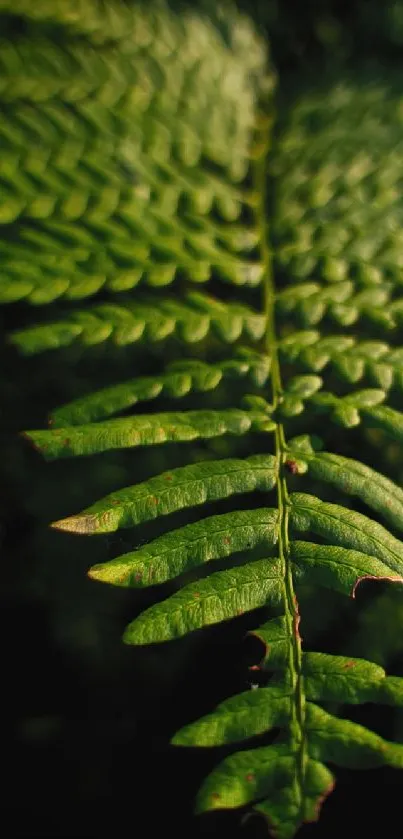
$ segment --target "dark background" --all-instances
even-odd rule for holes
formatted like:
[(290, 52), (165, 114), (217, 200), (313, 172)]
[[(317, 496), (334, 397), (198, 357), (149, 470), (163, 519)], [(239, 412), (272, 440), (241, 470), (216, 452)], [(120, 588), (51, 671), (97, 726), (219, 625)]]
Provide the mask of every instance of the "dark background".
[[(84, 507), (113, 489), (184, 462), (189, 455), (181, 448), (99, 456), (88, 462), (44, 464), (16, 433), (22, 429), (43, 426), (49, 409), (89, 390), (158, 367), (158, 355), (145, 357), (132, 350), (114, 356), (99, 347), (82, 356), (67, 352), (21, 361), (5, 341), (5, 333), (32, 318), (30, 307), (17, 305), (2, 309), (2, 329), (0, 501), (2, 563), (0, 604), (2, 651), (2, 767), (1, 822), (5, 836), (93, 837), (160, 836), (175, 833), (192, 837), (257, 837), (266, 835), (265, 826), (252, 820), (244, 825), (238, 813), (192, 817), (193, 799), (204, 776), (226, 752), (171, 749), (169, 739), (180, 726), (206, 712), (225, 697), (249, 687), (248, 665), (257, 659), (258, 650), (244, 640), (246, 631), (256, 626), (261, 615), (250, 615), (182, 641), (147, 650), (128, 648), (121, 643), (122, 628), (153, 600), (153, 592), (140, 593), (115, 590), (87, 580), (85, 571), (92, 563), (110, 558), (155, 535), (155, 527), (89, 540), (48, 530), (49, 522)], [(280, 84), (289, 88), (301, 73), (314, 74), (331, 65), (371, 60), (383, 64), (400, 62), (401, 36), (396, 16), (389, 15), (392, 3), (338, 2), (295, 2), (242, 4), (270, 34), (272, 54), (280, 75)], [(402, 647), (403, 608), (396, 591), (369, 583), (362, 587), (354, 605), (328, 593), (301, 592), (301, 602), (308, 607), (301, 628), (309, 646), (338, 653), (347, 650), (386, 662), (391, 672), (403, 674)], [(320, 825), (302, 827), (301, 837), (401, 835), (399, 813), (403, 782), (398, 772), (379, 770), (360, 773), (337, 771), (338, 788), (324, 805)], [(389, 709), (367, 706), (345, 713), (387, 736), (403, 740), (403, 718)], [(194, 460), (212, 453), (226, 455), (224, 443), (192, 446)], [(336, 450), (356, 454), (359, 440), (364, 461), (362, 438), (353, 432), (347, 442), (339, 438)], [(248, 439), (237, 445), (240, 455), (248, 450)], [(172, 517), (174, 527), (183, 519)]]

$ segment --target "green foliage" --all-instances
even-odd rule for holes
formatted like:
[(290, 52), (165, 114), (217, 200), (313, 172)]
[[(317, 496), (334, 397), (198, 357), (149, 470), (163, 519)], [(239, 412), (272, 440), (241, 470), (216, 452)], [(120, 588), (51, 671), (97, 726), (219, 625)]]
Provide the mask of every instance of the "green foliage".
[(159, 375), (133, 379), (87, 395), (53, 411), (49, 420), (53, 426), (78, 425), (102, 419), (131, 407), (140, 402), (149, 401), (163, 395), (173, 398), (183, 398), (193, 391), (202, 393), (215, 390), (223, 380), (233, 380), (246, 377), (253, 383), (261, 387), (266, 383), (270, 369), (270, 357), (245, 348), (237, 353), (233, 359), (226, 359), (219, 363), (209, 364), (199, 360), (186, 360), (173, 362), (167, 365), (165, 373)]
[(222, 341), (232, 343), (240, 337), (259, 339), (265, 333), (265, 316), (239, 303), (223, 303), (205, 295), (193, 293), (186, 295), (183, 304), (169, 298), (165, 300), (139, 297), (125, 304), (103, 304), (82, 310), (74, 310), (68, 319), (64, 317), (58, 322), (26, 328), (12, 334), (11, 339), (22, 353), (29, 355), (69, 345), (76, 341), (86, 346), (98, 344), (110, 339), (120, 347), (140, 341), (160, 342), (172, 335), (186, 343), (198, 342), (205, 338), (211, 327)]
[(299, 441), (294, 440), (296, 455), (304, 458), (308, 466), (309, 474), (315, 479), (329, 483), (337, 489), (350, 495), (355, 495), (398, 530), (403, 529), (403, 490), (387, 478), (364, 464), (358, 461), (335, 454), (321, 451), (315, 453), (308, 440), (303, 440), (304, 446), (298, 445)]
[[(197, 411), (148, 415), (110, 420), (101, 423), (55, 429), (48, 431), (30, 431), (25, 434), (43, 454), (48, 459), (81, 455), (88, 455), (113, 449), (121, 449), (136, 446), (161, 444), (167, 442), (180, 442), (217, 437), (226, 434), (244, 435), (250, 430), (272, 430), (276, 427), (263, 412), (243, 411), (236, 408), (219, 411)], [(65, 437), (68, 430), (69, 438)]]
[[(401, 561), (395, 563), (400, 570), (394, 570), (394, 560), (393, 556), (391, 563), (382, 561), (376, 556), (365, 553), (361, 550), (306, 542), (294, 541), (290, 547), (290, 556), (292, 560), (294, 577), (302, 583), (323, 586), (354, 597), (357, 586), (362, 580), (379, 578), (394, 582), (402, 583), (401, 568)], [(354, 543), (354, 537), (356, 533), (343, 529), (347, 544)], [(369, 550), (374, 549), (373, 544), (370, 540), (363, 540), (358, 547)]]
[(122, 527), (129, 527), (182, 509), (230, 497), (234, 494), (272, 489), (276, 481), (275, 460), (273, 456), (256, 455), (242, 460), (232, 459), (202, 463), (178, 468), (150, 479), (144, 483), (120, 490), (96, 503), (82, 513), (55, 524), (65, 529), (81, 532), (110, 532)]
[(391, 295), (401, 287), (400, 222), (401, 203), (397, 186), (401, 165), (400, 126), (400, 78), (389, 73), (384, 76), (364, 73), (327, 82), (296, 99), (285, 113), (281, 139), (270, 166), (276, 185), (276, 213), (273, 222), (273, 236), (276, 242), (276, 261), (279, 268), (289, 270), (296, 279), (304, 280), (319, 273), (329, 286), (306, 285), (306, 294), (312, 295), (313, 311), (306, 316), (311, 324), (317, 322), (317, 311), (323, 311), (325, 300), (335, 319), (347, 324), (355, 322), (361, 314), (386, 327), (394, 325), (394, 311), (399, 318), (400, 305), (392, 302)]
[(290, 503), (290, 522), (292, 527), (299, 532), (308, 532), (322, 537), (331, 543), (373, 555), (382, 560), (398, 573), (403, 573), (403, 544), (389, 533), (383, 526), (361, 514), (342, 506), (322, 501), (317, 497), (300, 493), (291, 494)]
[(285, 359), (295, 362), (304, 370), (321, 371), (328, 366), (341, 378), (352, 384), (366, 378), (371, 383), (388, 391), (392, 385), (400, 390), (403, 386), (403, 354), (401, 348), (394, 348), (382, 341), (357, 341), (352, 335), (338, 335), (321, 337), (319, 332), (312, 330), (301, 332), (297, 332), (284, 338), (280, 345), (280, 352)]
[[(230, 283), (255, 285), (261, 279), (262, 265), (246, 255), (256, 245), (256, 232), (241, 222), (230, 227), (255, 199), (239, 185), (247, 171), (256, 89), (263, 83), (264, 51), (246, 20), (241, 25), (231, 9), (218, 30), (207, 15), (189, 10), (179, 19), (159, 0), (152, 10), (122, 3), (72, 2), (20, 4), (20, 12), (41, 21), (63, 24), (68, 30), (62, 44), (43, 33), (36, 40), (22, 34), (0, 46), (1, 91), (2, 101), (0, 136), (2, 144), (0, 175), (4, 184), (0, 201), (2, 272), (0, 300), (7, 303), (24, 298), (39, 306), (64, 296), (74, 301), (96, 294), (99, 290), (126, 291), (143, 282), (155, 288), (185, 277), (193, 283), (205, 283), (215, 271)], [(64, 343), (59, 336), (48, 339), (47, 347)], [(14, 225), (15, 236), (7, 237), (7, 226)], [(74, 32), (88, 34), (88, 41), (73, 36)], [(15, 4), (1, 3), (15, 15)]]
[(163, 582), (205, 562), (226, 557), (261, 545), (267, 547), (276, 543), (278, 538), (277, 511), (266, 509), (239, 511), (211, 517), (168, 533), (158, 538), (142, 549), (124, 555), (103, 565), (96, 566), (91, 569), (90, 577), (121, 586), (141, 586)]
[[(200, 720), (187, 724), (173, 739), (178, 746), (214, 746), (237, 743), (280, 729), (272, 745), (237, 751), (216, 767), (199, 792), (197, 811), (253, 804), (279, 839), (291, 839), (304, 821), (314, 821), (335, 780), (327, 766), (403, 768), (403, 748), (315, 702), (403, 704), (403, 681), (369, 661), (303, 650), (298, 600), (302, 586), (324, 587), (351, 597), (366, 577), (403, 584), (403, 544), (377, 518), (397, 531), (403, 529), (403, 491), (395, 482), (367, 464), (333, 450), (330, 419), (346, 434), (361, 424), (359, 435), (371, 430), (401, 442), (403, 418), (395, 398), (403, 383), (402, 348), (397, 345), (403, 320), (399, 182), (401, 106), (393, 81), (366, 83), (366, 78), (325, 82), (284, 104), (271, 152), (274, 78), (264, 44), (246, 18), (229, 5), (206, 14), (208, 4), (176, 14), (163, 2), (148, 6), (90, 1), (53, 3), (0, 0), (0, 8), (31, 23), (10, 44), (0, 43), (1, 155), (2, 303), (24, 300), (35, 306), (102, 295), (87, 305), (62, 302), (10, 333), (10, 341), (24, 356), (77, 345), (81, 358), (108, 340), (120, 351), (137, 343), (145, 356), (171, 338), (166, 354), (152, 355), (158, 370), (83, 395), (51, 411), (51, 427), (24, 433), (46, 459), (88, 457), (114, 450), (202, 440), (203, 460), (163, 472), (118, 490), (52, 525), (57, 529), (91, 536), (127, 528), (197, 506), (196, 520), (165, 532), (133, 550), (88, 570), (93, 580), (137, 589), (176, 579), (176, 591), (148, 608), (126, 627), (123, 640), (130, 646), (164, 642), (264, 607), (264, 624), (254, 630), (264, 649), (258, 669), (269, 674), (268, 683), (230, 698)], [(215, 516), (203, 505), (226, 500), (229, 506)], [(170, 400), (191, 398), (193, 402), (173, 411)], [(208, 293), (191, 291), (191, 283), (209, 283)], [(139, 413), (115, 417), (141, 403)], [(59, 27), (54, 43), (48, 33), (49, 25)], [(240, 457), (233, 438), (245, 442)]]
[(267, 604), (280, 605), (282, 592), (281, 565), (279, 558), (269, 562), (264, 559), (246, 565), (212, 574), (207, 578), (185, 587), (166, 601), (155, 605), (145, 612), (125, 629), (124, 639), (127, 644), (146, 644), (170, 640), (184, 635), (193, 630), (231, 618)]

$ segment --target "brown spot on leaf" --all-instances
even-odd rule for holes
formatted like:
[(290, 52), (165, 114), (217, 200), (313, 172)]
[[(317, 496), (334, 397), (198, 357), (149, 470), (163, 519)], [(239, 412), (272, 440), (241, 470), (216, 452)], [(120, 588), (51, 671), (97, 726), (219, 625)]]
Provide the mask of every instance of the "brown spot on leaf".
[(169, 480), (169, 481), (173, 480), (173, 476), (169, 474), (168, 473), (165, 477), (165, 480)]
[(194, 592), (193, 595), (194, 598), (196, 599), (200, 598), (200, 593), (198, 592)]
[(63, 445), (66, 446), (70, 445), (70, 440), (71, 439), (67, 438), (63, 440)]
[(252, 773), (248, 773), (246, 776), (246, 780), (249, 782), (251, 782), (255, 779), (255, 775)]
[(149, 499), (153, 502), (151, 503), (157, 504), (159, 503), (159, 499), (156, 497), (151, 497), (151, 499)]
[(348, 669), (356, 666), (356, 661), (353, 660), (349, 660), (343, 664), (343, 668), (346, 669)]
[(225, 545), (226, 543), (228, 546), (231, 542), (231, 538), (229, 537), (224, 537), (223, 541)]
[(117, 499), (112, 499), (110, 503), (115, 506), (116, 505), (120, 505), (121, 503), (121, 501)]
[(142, 574), (139, 572), (137, 572), (134, 577), (134, 578), (136, 582), (140, 582), (142, 579)]
[(292, 474), (297, 474), (299, 473), (297, 461), (289, 459), (285, 461), (285, 468)]
[(215, 792), (211, 794), (211, 798), (214, 800), (218, 800), (220, 797), (221, 796), (217, 793)]

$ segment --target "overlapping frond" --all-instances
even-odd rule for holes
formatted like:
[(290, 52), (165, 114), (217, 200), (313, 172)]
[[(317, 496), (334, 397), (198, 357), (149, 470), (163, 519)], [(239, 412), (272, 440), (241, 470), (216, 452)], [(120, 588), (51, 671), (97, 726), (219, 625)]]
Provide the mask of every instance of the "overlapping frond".
[(270, 370), (270, 356), (246, 348), (239, 348), (232, 358), (211, 364), (195, 359), (187, 359), (170, 363), (163, 374), (152, 376), (135, 378), (89, 394), (54, 410), (49, 418), (52, 426), (78, 425), (102, 419), (145, 401), (153, 400), (162, 395), (177, 399), (187, 396), (191, 392), (202, 393), (214, 390), (223, 382), (244, 379), (259, 387), (263, 387), (267, 382)]
[[(10, 11), (68, 25), (64, 39), (52, 39), (52, 31), (35, 39), (24, 35), (0, 43), (1, 153), (0, 174), (2, 185), (0, 203), (1, 303), (27, 299), (36, 306), (63, 297), (73, 300), (89, 297), (103, 288), (113, 291), (131, 290), (141, 281), (153, 287), (171, 284), (176, 277), (203, 284), (216, 271), (229, 283), (258, 284), (262, 270), (253, 254), (257, 236), (247, 223), (232, 224), (255, 199), (241, 184), (247, 172), (256, 92), (264, 82), (264, 52), (250, 25), (229, 9), (220, 31), (206, 14), (189, 10), (180, 17), (173, 15), (163, 1), (155, 7), (109, 3), (51, 3), (46, 6), (3, 4)], [(79, 33), (79, 23), (97, 42), (68, 35), (71, 27)], [(101, 29), (107, 44), (99, 48)]]
[(265, 315), (239, 303), (225, 303), (204, 294), (193, 292), (183, 296), (183, 300), (178, 301), (174, 298), (136, 296), (133, 300), (105, 303), (65, 313), (63, 318), (56, 322), (25, 328), (12, 334), (11, 340), (25, 354), (29, 355), (78, 342), (87, 346), (101, 343), (109, 339), (120, 347), (142, 340), (156, 343), (173, 335), (186, 343), (196, 343), (204, 339), (211, 329), (221, 341), (231, 343), (242, 337), (257, 340), (264, 334), (266, 322)]
[(387, 280), (398, 289), (401, 285), (401, 213), (400, 182), (402, 167), (402, 149), (400, 133), (400, 79), (389, 72), (382, 75), (378, 72), (324, 81), (310, 92), (305, 92), (286, 110), (282, 134), (269, 168), (275, 176), (276, 212), (272, 228), (276, 246), (275, 258), (279, 268), (288, 270), (295, 280), (320, 279), (331, 284), (351, 280), (361, 287), (382, 286)]
[(282, 340), (280, 344), (281, 355), (286, 360), (298, 364), (301, 370), (319, 372), (328, 366), (342, 379), (351, 384), (355, 384), (365, 378), (371, 384), (387, 390), (392, 386), (400, 390), (403, 382), (403, 353), (400, 347), (393, 347), (382, 341), (377, 340), (359, 341), (353, 335), (339, 334), (322, 336), (318, 330), (306, 330), (293, 333)]

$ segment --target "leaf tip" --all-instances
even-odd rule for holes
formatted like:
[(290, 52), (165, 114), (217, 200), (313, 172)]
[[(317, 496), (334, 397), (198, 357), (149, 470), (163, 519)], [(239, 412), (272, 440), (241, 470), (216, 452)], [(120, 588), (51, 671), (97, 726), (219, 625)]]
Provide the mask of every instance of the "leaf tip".
[(171, 739), (171, 745), (178, 746), (182, 746), (186, 745), (186, 744), (183, 738), (182, 733), (183, 729), (181, 729), (175, 733)]
[(200, 815), (208, 811), (219, 809), (224, 809), (225, 806), (222, 802), (220, 793), (216, 792), (212, 792), (207, 795), (205, 794), (197, 798), (194, 811), (196, 815)]
[(73, 516), (58, 520), (50, 524), (51, 529), (81, 534), (92, 533), (96, 530), (96, 520), (94, 516), (86, 515), (81, 515), (77, 516)]
[(103, 564), (97, 564), (89, 568), (87, 572), (87, 576), (91, 579), (101, 582), (108, 582), (117, 584), (115, 578), (112, 579), (110, 572), (108, 574), (107, 563)]
[(46, 445), (39, 445), (35, 438), (35, 431), (21, 431), (19, 436), (28, 443), (30, 447), (39, 453), (44, 455), (46, 458)]
[(132, 646), (138, 646), (145, 645), (152, 642), (145, 639), (144, 640), (137, 624), (136, 620), (128, 624), (125, 629), (122, 635), (122, 640), (124, 644)]

